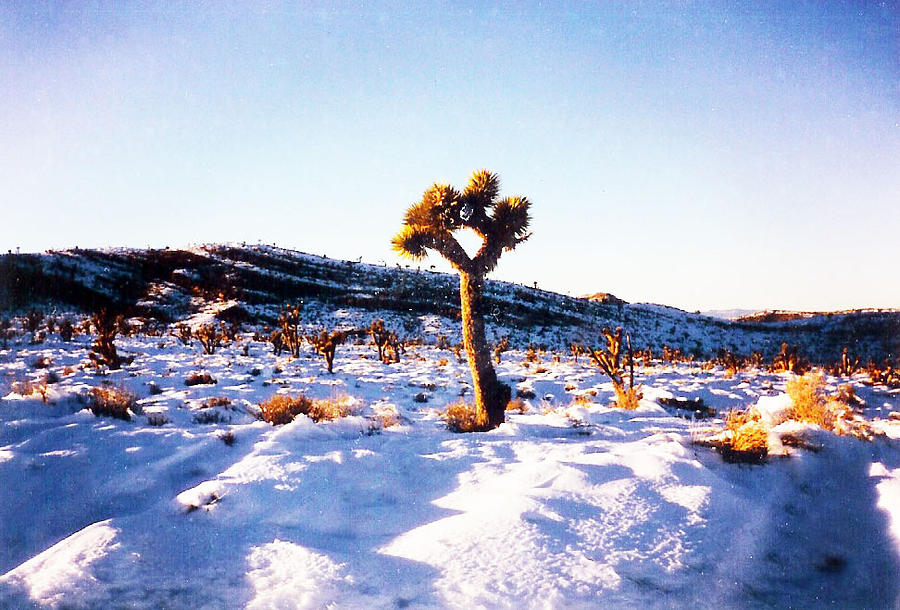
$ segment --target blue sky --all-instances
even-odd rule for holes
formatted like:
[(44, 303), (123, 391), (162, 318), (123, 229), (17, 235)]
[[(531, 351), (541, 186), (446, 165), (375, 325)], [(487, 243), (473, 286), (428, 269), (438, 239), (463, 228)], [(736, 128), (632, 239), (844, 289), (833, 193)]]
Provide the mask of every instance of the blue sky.
[[(435, 180), (463, 186), (472, 170), (484, 167), (500, 173), (505, 193), (527, 195), (533, 202), (533, 237), (503, 259), (492, 276), (574, 295), (605, 290), (631, 301), (661, 302), (690, 310), (727, 307), (821, 309), (900, 305), (900, 23), (898, 2), (798, 2), (296, 3), (0, 2), (0, 248), (33, 251), (63, 247), (158, 246), (225, 241), (267, 242), (328, 256), (396, 264), (388, 240), (400, 227), (403, 211)], [(423, 264), (446, 268), (435, 255)]]

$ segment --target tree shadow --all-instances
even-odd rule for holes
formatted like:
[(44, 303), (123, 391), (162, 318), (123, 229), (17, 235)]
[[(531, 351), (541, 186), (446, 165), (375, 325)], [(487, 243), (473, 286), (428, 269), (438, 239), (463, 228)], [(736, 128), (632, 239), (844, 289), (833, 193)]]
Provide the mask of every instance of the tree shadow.
[[(894, 541), (890, 538), (888, 514), (878, 507), (878, 479), (869, 475), (873, 460), (896, 466), (900, 457), (896, 450), (882, 451), (878, 445), (835, 436), (821, 453), (807, 453), (795, 458), (773, 458), (762, 466), (723, 464), (711, 453), (703, 461), (731, 487), (732, 495), (711, 496), (709, 514), (734, 522), (714, 524), (708, 534), (728, 540), (718, 558), (710, 557), (705, 567), (713, 576), (712, 588), (718, 590), (716, 597), (727, 606), (756, 607), (895, 607), (900, 599), (900, 566)], [(698, 589), (694, 596), (702, 600), (704, 593)]]

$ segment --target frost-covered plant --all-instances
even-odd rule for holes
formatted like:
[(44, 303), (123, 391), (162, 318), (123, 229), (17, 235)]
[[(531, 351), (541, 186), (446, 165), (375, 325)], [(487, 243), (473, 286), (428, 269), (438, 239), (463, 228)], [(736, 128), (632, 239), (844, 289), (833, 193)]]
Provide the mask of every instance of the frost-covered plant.
[[(435, 250), (458, 271), (460, 279), (460, 296), (463, 340), (473, 380), (478, 429), (493, 429), (504, 422), (506, 404), (510, 397), (510, 387), (499, 381), (491, 361), (491, 354), (485, 333), (485, 305), (483, 296), (485, 276), (495, 268), (502, 253), (513, 249), (530, 236), (528, 232), (530, 202), (524, 197), (499, 198), (500, 181), (497, 175), (485, 170), (474, 172), (465, 190), (461, 192), (446, 184), (435, 184), (424, 192), (422, 199), (406, 211), (402, 229), (392, 240), (395, 251), (415, 259), (423, 259), (429, 250)], [(483, 240), (476, 255), (470, 257), (457, 239), (457, 233), (468, 229)]]
[(108, 416), (124, 420), (130, 420), (137, 403), (136, 395), (123, 387), (102, 386), (91, 389), (88, 396), (88, 407), (95, 416)]

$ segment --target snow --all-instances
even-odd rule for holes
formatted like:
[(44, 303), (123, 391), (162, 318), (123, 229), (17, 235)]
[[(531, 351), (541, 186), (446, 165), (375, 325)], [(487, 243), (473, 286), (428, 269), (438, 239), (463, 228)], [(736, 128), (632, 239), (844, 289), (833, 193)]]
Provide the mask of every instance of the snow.
[[(135, 355), (134, 363), (100, 377), (82, 368), (89, 341), (14, 344), (0, 353), (0, 567), (0, 607), (344, 608), (753, 607), (896, 607), (900, 600), (900, 460), (898, 424), (885, 416), (900, 405), (899, 395), (852, 381), (881, 435), (869, 443), (782, 421), (790, 402), (783, 392), (787, 376), (748, 371), (729, 378), (720, 370), (705, 372), (695, 365), (637, 367), (644, 398), (634, 412), (612, 408), (612, 384), (589, 364), (545, 354), (539, 364), (525, 365), (523, 352), (509, 351), (496, 369), (514, 388), (531, 386), (538, 396), (494, 432), (463, 435), (447, 432), (437, 412), (472, 391), (468, 370), (449, 350), (413, 347), (400, 364), (382, 365), (371, 345), (339, 346), (333, 375), (326, 374), (323, 360), (305, 351), (299, 359), (279, 358), (249, 335), (209, 356), (170, 337), (118, 338), (119, 352)], [(784, 446), (785, 455), (756, 466), (725, 463), (717, 453), (690, 440), (721, 425), (721, 419), (696, 421), (659, 405), (660, 397), (701, 398), (719, 411), (753, 406), (776, 431), (815, 434), (816, 452)], [(278, 428), (256, 419), (258, 402), (276, 393), (353, 400), (354, 415), (318, 425), (303, 415)], [(104, 381), (136, 391), (143, 411), (127, 421), (93, 417), (78, 396)], [(12, 393), (12, 379), (39, 381), (45, 373), (26, 364), (47, 355), (61, 378), (47, 398)], [(182, 381), (191, 371), (208, 371), (219, 383), (188, 388)], [(210, 397), (227, 398), (227, 405), (203, 406)]]

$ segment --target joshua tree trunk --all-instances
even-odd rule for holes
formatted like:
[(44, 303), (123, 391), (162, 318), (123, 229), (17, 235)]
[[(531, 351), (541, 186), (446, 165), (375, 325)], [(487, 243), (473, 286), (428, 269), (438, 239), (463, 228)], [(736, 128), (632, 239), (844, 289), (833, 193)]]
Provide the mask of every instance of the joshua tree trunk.
[(460, 272), (460, 290), (463, 343), (466, 351), (474, 385), (476, 416), (479, 425), (485, 429), (493, 429), (503, 423), (507, 404), (510, 398), (510, 388), (498, 380), (491, 361), (491, 355), (486, 339), (483, 312), (483, 300), (484, 276), (465, 272)]

